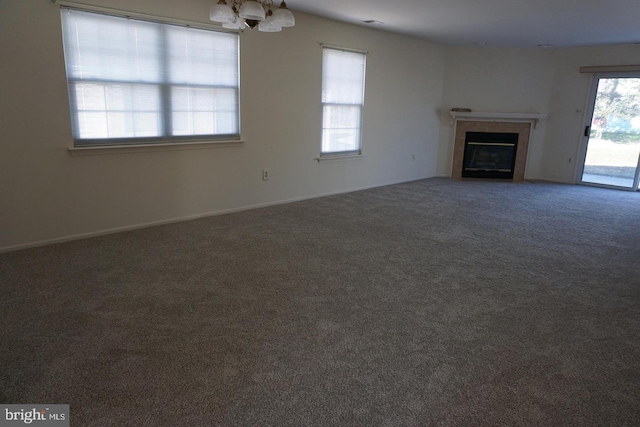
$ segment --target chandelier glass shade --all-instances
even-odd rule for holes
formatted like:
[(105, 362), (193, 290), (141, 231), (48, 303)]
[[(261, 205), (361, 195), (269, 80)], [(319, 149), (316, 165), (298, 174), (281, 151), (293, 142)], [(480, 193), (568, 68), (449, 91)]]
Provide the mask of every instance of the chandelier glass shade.
[(274, 25), (271, 11), (268, 11), (267, 15), (265, 20), (261, 21), (258, 26), (258, 30), (264, 32), (277, 32), (282, 31), (282, 27), (280, 26)]
[(244, 2), (241, 6), (239, 10), (239, 16), (246, 20), (256, 20), (261, 21), (266, 18), (266, 14), (264, 9), (261, 4), (253, 0), (249, 0)]
[(213, 6), (210, 11), (210, 20), (221, 24), (226, 28), (242, 30), (247, 26), (252, 29), (257, 26), (259, 31), (268, 32), (277, 32), (286, 27), (293, 27), (295, 24), (295, 18), (283, 0), (276, 9), (273, 0), (218, 0), (218, 3)]
[(236, 16), (231, 8), (226, 5), (226, 3), (218, 3), (211, 8), (210, 13), (210, 20), (215, 22), (224, 23), (229, 23), (235, 20)]
[(286, 6), (285, 2), (283, 1), (280, 6), (273, 14), (273, 25), (278, 26), (283, 28), (286, 27), (293, 27), (295, 24), (295, 19), (292, 13)]

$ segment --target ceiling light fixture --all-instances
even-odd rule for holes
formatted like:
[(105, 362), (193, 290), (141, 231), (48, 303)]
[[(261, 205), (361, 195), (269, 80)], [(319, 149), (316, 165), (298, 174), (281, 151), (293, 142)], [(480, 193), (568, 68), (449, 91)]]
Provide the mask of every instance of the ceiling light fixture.
[(285, 1), (281, 2), (279, 8), (276, 9), (272, 0), (220, 0), (211, 8), (210, 15), (210, 20), (221, 24), (226, 28), (242, 30), (247, 26), (252, 29), (257, 26), (259, 31), (268, 32), (280, 32), (282, 28), (295, 26), (295, 19), (292, 13), (287, 7)]

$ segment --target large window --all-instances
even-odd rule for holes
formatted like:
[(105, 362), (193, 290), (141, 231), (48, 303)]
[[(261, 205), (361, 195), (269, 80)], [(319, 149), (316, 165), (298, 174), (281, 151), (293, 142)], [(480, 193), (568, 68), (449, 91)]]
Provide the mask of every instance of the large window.
[(321, 155), (325, 156), (349, 154), (361, 154), (361, 122), (364, 97), (366, 55), (363, 53), (323, 47), (323, 76), (322, 85), (323, 125)]
[(153, 143), (209, 139), (239, 139), (239, 84), (238, 35), (234, 34), (96, 13), (67, 8), (62, 8), (64, 48), (75, 146)]

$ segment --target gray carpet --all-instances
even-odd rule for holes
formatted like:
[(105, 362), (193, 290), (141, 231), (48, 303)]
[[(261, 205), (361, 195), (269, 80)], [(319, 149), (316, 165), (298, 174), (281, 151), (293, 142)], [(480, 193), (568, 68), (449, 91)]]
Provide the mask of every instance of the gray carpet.
[(640, 194), (560, 184), (465, 181), (433, 179), (3, 254), (0, 258), (0, 403), (69, 403), (73, 426), (591, 426), (640, 426)]

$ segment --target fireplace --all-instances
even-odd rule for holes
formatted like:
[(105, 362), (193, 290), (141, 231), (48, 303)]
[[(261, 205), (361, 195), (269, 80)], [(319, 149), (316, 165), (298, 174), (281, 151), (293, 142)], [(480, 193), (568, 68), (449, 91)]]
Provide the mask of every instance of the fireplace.
[[(516, 182), (524, 181), (524, 179), (531, 136), (539, 120), (545, 118), (545, 114), (463, 112), (451, 111), (452, 123), (454, 130), (454, 143), (451, 161), (451, 176), (458, 179), (470, 176), (477, 176), (480, 171), (468, 169), (482, 169), (481, 178), (497, 178), (510, 179)], [(478, 134), (489, 134), (493, 136), (489, 140), (473, 138), (467, 140), (467, 134), (474, 136)], [(515, 142), (508, 139), (503, 141), (501, 134), (517, 134)], [(473, 150), (469, 148), (469, 140), (480, 144), (472, 144)], [(493, 147), (481, 144), (494, 142)], [(475, 159), (470, 151), (477, 151)], [(498, 144), (513, 144), (513, 147)], [(505, 173), (504, 169), (510, 169), (509, 174)], [(508, 156), (509, 151), (515, 158)], [(463, 174), (463, 169), (467, 169)]]
[(485, 132), (466, 132), (463, 162), (461, 177), (478, 178), (513, 179), (516, 157), (519, 133)]

